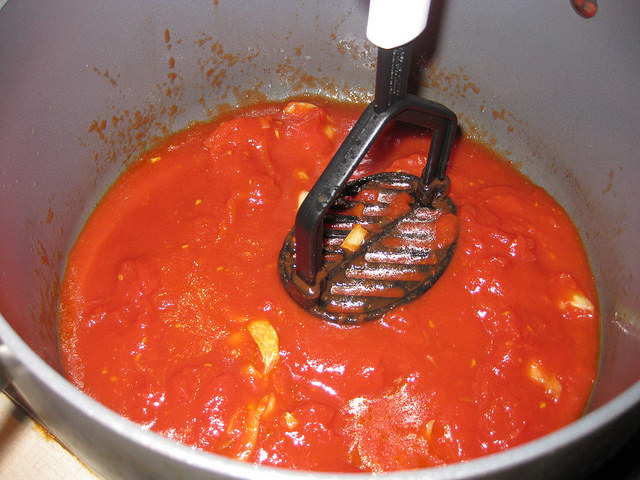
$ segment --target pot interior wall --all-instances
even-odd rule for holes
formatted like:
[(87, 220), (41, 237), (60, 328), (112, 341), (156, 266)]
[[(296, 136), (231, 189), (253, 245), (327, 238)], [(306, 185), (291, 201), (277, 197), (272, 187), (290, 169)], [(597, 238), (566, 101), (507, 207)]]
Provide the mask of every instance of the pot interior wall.
[(582, 18), (573, 11), (570, 2), (544, 2), (529, 10), (524, 2), (501, 2), (497, 8), (490, 2), (446, 2), (435, 59), (423, 84), (423, 94), (444, 103), (461, 114), (464, 124), (514, 161), (522, 171), (548, 190), (572, 216), (583, 238), (599, 289), (602, 314), (602, 348), (600, 373), (590, 408), (601, 406), (640, 378), (640, 364), (634, 360), (640, 345), (640, 308), (638, 271), (640, 256), (634, 246), (640, 233), (639, 192), (640, 169), (637, 128), (640, 123), (640, 89), (640, 65), (634, 45), (640, 44), (640, 30), (636, 27), (640, 14), (640, 4), (629, 0), (601, 6), (597, 14), (591, 19)]
[(363, 101), (372, 87), (372, 48), (362, 35), (365, 25), (361, 1), (338, 5), (320, 1), (314, 8), (292, 8), (292, 2), (253, 1), (250, 9), (261, 14), (253, 15), (233, 4), (143, 1), (96, 4), (73, 0), (46, 7), (29, 0), (10, 2), (0, 10), (1, 106), (2, 189), (0, 211), (4, 235), (1, 262), (1, 311), (10, 324), (37, 353), (55, 368), (59, 368), (55, 322), (59, 284), (64, 270), (66, 254), (88, 214), (125, 165), (160, 138), (197, 120), (204, 120), (230, 106), (299, 93), (327, 93), (334, 97)]
[[(0, 11), (0, 218), (3, 236), (0, 254), (0, 307), (3, 316), (33, 349), (54, 368), (59, 369), (55, 323), (58, 290), (68, 250), (88, 213), (124, 166), (157, 139), (194, 121), (207, 119), (226, 106), (305, 93), (327, 93), (337, 98), (366, 101), (373, 84), (374, 50), (365, 38), (366, 1), (314, 1), (311, 6), (285, 1), (228, 2), (86, 2), (75, 0), (45, 4), (31, 0), (9, 1)], [(419, 83), (422, 93), (458, 111), (465, 129), (508, 154), (522, 170), (558, 198), (581, 230), (600, 289), (603, 324), (603, 347), (601, 373), (591, 406), (599, 407), (640, 379), (640, 364), (631, 360), (640, 348), (639, 256), (635, 245), (639, 230), (637, 128), (640, 123), (640, 71), (634, 49), (640, 42), (640, 33), (634, 20), (640, 18), (640, 3), (629, 0), (606, 3), (592, 20), (579, 17), (567, 2), (548, 2), (535, 8), (523, 2), (501, 2), (498, 9), (492, 2), (433, 2), (432, 26), (438, 30), (437, 44), (429, 34), (420, 40), (427, 67)]]

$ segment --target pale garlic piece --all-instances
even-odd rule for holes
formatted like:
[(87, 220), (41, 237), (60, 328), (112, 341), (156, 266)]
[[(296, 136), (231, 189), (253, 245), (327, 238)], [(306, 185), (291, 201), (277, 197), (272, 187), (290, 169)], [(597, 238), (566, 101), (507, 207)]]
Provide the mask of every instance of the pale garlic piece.
[(268, 118), (262, 117), (260, 117), (259, 120), (263, 129), (267, 129), (271, 128), (271, 124)]
[(257, 407), (259, 413), (261, 418), (265, 418), (271, 415), (275, 408), (276, 399), (273, 393), (268, 393), (270, 394), (264, 396), (260, 401)]
[(435, 423), (435, 419), (431, 419), (425, 424), (424, 431), (424, 438), (428, 441), (430, 441), (432, 436), (433, 427)]
[(307, 113), (312, 110), (318, 109), (319, 107), (311, 103), (307, 102), (289, 102), (284, 108), (284, 112), (289, 115), (293, 114), (298, 115)]
[(269, 321), (262, 319), (250, 322), (247, 326), (248, 331), (257, 345), (261, 354), (264, 366), (264, 374), (268, 374), (278, 362), (279, 358), (279, 339), (276, 331)]
[(308, 173), (304, 170), (297, 168), (296, 170), (295, 168), (295, 173), (296, 177), (302, 180), (308, 180), (309, 178), (309, 177)]
[(330, 122), (323, 126), (323, 131), (328, 140), (333, 141), (336, 135), (336, 131), (331, 122)]
[(260, 428), (260, 412), (255, 408), (249, 408), (245, 415), (243, 429), (240, 437), (238, 440), (240, 444), (239, 447), (234, 456), (238, 460), (248, 461), (255, 448), (257, 441)]
[(257, 405), (253, 402), (247, 407), (246, 411), (241, 410), (236, 413), (229, 424), (227, 431), (228, 435), (235, 429), (240, 430), (240, 434), (237, 438), (237, 450), (234, 455), (236, 459), (248, 461), (256, 446), (261, 426), (261, 421), (272, 413), (275, 408), (275, 396), (272, 394), (268, 394), (261, 399)]
[(568, 307), (571, 307), (582, 310), (586, 313), (594, 313), (595, 309), (594, 305), (585, 295), (580, 292), (576, 292), (568, 299), (564, 300), (560, 302), (560, 308), (564, 310)]
[(342, 248), (351, 252), (358, 250), (364, 241), (368, 233), (366, 229), (359, 224), (356, 224), (343, 241), (341, 245)]
[(285, 412), (284, 415), (284, 419), (285, 423), (289, 429), (294, 429), (298, 424), (299, 423), (295, 416), (289, 412)]
[(546, 393), (556, 400), (560, 397), (562, 390), (562, 385), (556, 376), (545, 371), (541, 365), (537, 361), (532, 361), (527, 366), (526, 372), (528, 377), (545, 388)]
[(303, 190), (299, 193), (298, 198), (298, 207), (299, 209), (307, 196), (309, 192), (305, 190)]

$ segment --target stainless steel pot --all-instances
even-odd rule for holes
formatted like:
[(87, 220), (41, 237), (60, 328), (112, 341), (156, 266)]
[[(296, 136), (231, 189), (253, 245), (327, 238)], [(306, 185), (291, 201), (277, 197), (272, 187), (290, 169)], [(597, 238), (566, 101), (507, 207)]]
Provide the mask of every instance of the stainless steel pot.
[[(342, 98), (366, 99), (373, 85), (373, 49), (365, 39), (366, 2), (357, 0), (165, 2), (154, 0), (96, 2), (80, 0), (10, 0), (0, 11), (0, 312), (0, 376), (17, 390), (47, 428), (94, 471), (105, 478), (201, 479), (218, 478), (332, 478), (336, 476), (255, 467), (187, 448), (139, 428), (84, 395), (61, 377), (55, 327), (57, 294), (67, 252), (89, 211), (126, 163), (158, 137), (214, 114), (218, 106), (320, 91)], [(529, 444), (480, 459), (443, 468), (389, 474), (388, 478), (567, 478), (587, 471), (602, 461), (640, 426), (640, 322), (639, 189), (640, 63), (638, 59), (640, 4), (635, 0), (602, 1), (598, 13), (589, 20), (576, 15), (568, 1), (433, 1), (430, 34), (422, 39), (423, 52), (432, 57), (420, 84), (425, 95), (457, 111), (465, 128), (508, 153), (527, 175), (548, 189), (572, 215), (583, 236), (600, 290), (602, 313), (602, 352), (599, 378), (586, 416), (570, 426)]]

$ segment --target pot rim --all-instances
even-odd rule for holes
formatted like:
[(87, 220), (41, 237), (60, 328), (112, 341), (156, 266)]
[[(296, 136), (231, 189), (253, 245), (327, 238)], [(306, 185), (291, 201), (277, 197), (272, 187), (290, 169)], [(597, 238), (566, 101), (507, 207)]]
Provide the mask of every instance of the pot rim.
[[(129, 439), (134, 443), (180, 463), (188, 464), (204, 472), (223, 474), (236, 478), (261, 479), (268, 474), (270, 479), (283, 479), (304, 478), (326, 480), (346, 475), (355, 479), (377, 477), (381, 474), (363, 473), (350, 473), (312, 472), (266, 466), (258, 466), (190, 447), (146, 429), (120, 415), (92, 398), (73, 385), (35, 353), (10, 326), (0, 313), (0, 347), (4, 344), (13, 358), (8, 359), (10, 369), (18, 372), (14, 380), (19, 384), (20, 377), (28, 373), (36, 377), (39, 382), (46, 385), (61, 398), (105, 429), (115, 434)], [(613, 399), (564, 427), (527, 443), (498, 452), (467, 461), (444, 466), (384, 473), (385, 478), (394, 479), (425, 478), (425, 473), (433, 480), (449, 478), (463, 479), (477, 476), (479, 472), (489, 474), (531, 462), (556, 450), (564, 447), (615, 420), (640, 403), (640, 379), (627, 388)]]

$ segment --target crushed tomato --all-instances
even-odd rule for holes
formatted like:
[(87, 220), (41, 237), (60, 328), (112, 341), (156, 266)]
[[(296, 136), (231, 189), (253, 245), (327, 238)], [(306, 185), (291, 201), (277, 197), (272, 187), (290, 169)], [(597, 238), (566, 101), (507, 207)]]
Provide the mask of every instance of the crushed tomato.
[[(299, 469), (326, 471), (387, 471), (447, 464), (495, 452), (546, 434), (578, 418), (585, 407), (596, 375), (599, 333), (597, 293), (581, 241), (569, 217), (549, 195), (484, 146), (462, 137), (454, 147), (448, 173), (451, 180), (450, 196), (459, 209), (460, 233), (454, 257), (444, 275), (425, 295), (375, 321), (356, 327), (340, 327), (311, 316), (290, 299), (279, 281), (277, 261), (282, 243), (293, 223), (299, 199), (309, 190), (357, 117), (359, 109), (342, 105), (295, 102), (284, 105), (263, 105), (224, 121), (198, 125), (174, 136), (129, 167), (98, 204), (70, 253), (62, 289), (59, 330), (65, 373), (79, 388), (115, 411), (153, 431), (192, 446), (250, 462)], [(420, 175), (430, 139), (425, 134), (393, 128), (380, 140), (355, 175), (387, 170), (401, 170)]]

